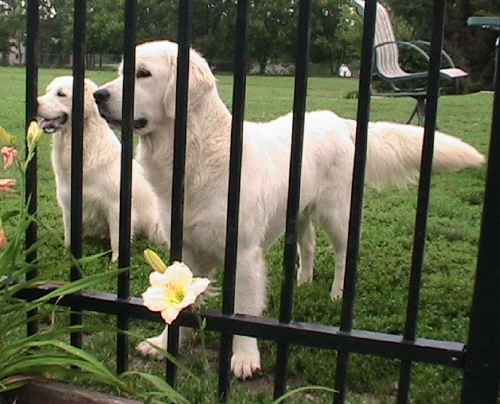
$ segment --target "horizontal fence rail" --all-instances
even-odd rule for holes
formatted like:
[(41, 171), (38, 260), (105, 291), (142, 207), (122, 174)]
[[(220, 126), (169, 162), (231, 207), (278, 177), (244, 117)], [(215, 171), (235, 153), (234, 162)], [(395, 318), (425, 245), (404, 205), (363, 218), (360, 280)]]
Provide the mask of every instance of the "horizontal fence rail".
[[(304, 118), (306, 110), (312, 0), (298, 0), (299, 18), (296, 47), (297, 52), (293, 106), (293, 122), (285, 245), (279, 319), (235, 314), (234, 305), (238, 250), (239, 212), (246, 82), (248, 58), (249, 23), (252, 1), (237, 2), (230, 160), (229, 187), (221, 310), (201, 310), (199, 314), (186, 309), (169, 329), (168, 352), (177, 357), (179, 348), (179, 326), (199, 328), (201, 316), (204, 329), (221, 333), (218, 402), (230, 402), (230, 366), (233, 335), (241, 335), (274, 341), (278, 346), (274, 384), (274, 398), (282, 396), (288, 389), (288, 362), (290, 345), (300, 345), (339, 352), (336, 360), (333, 402), (339, 404), (346, 402), (351, 353), (395, 359), (400, 362), (400, 377), (396, 403), (402, 404), (410, 401), (412, 365), (417, 362), (446, 366), (463, 370), (462, 404), (493, 404), (497, 402), (500, 377), (500, 291), (499, 250), (496, 241), (500, 232), (500, 166), (500, 79), (496, 81), (488, 172), (476, 279), (468, 342), (457, 342), (418, 338), (417, 330), (431, 180), (433, 145), (439, 94), (439, 70), (444, 26), (445, 0), (434, 0), (432, 41), (423, 153), (406, 319), (404, 336), (353, 329), (359, 246), (370, 105), (376, 1), (367, 0), (364, 21), (356, 141), (346, 273), (340, 326), (332, 326), (293, 321), (292, 311), (297, 253), (297, 212), (299, 208)], [(179, 5), (179, 49), (177, 69), (171, 233), (171, 261), (183, 259), (183, 241), (184, 195), (190, 54), (192, 21), (192, 1), (180, 0)], [(123, 122), (119, 268), (125, 268), (130, 264), (131, 166), (133, 151), (133, 127), (137, 1), (127, 1), (125, 6)], [(75, 38), (73, 75), (75, 79), (73, 112), (72, 191), (72, 217), (71, 250), (75, 257), (83, 256), (81, 218), (82, 186), (83, 80), (85, 73), (85, 25), (86, 1), (75, 0)], [(87, 291), (57, 299), (57, 305), (71, 307), (71, 324), (81, 324), (83, 311), (93, 311), (116, 316), (118, 329), (128, 331), (130, 318), (163, 323), (161, 316), (146, 309), (141, 299), (130, 295), (130, 275), (126, 270), (118, 277), (117, 294)], [(27, 0), (26, 87), (26, 123), (35, 118), (38, 77), (38, 1)], [(31, 213), (36, 213), (37, 193), (37, 162), (35, 157), (27, 170), (26, 193)], [(122, 373), (128, 369), (129, 343), (126, 333), (119, 333), (117, 339), (117, 370)], [(58, 285), (43, 285), (23, 290), (18, 297), (29, 300), (38, 299), (56, 289)], [(166, 379), (173, 386), (177, 386), (177, 366), (167, 360)], [(32, 246), (38, 238), (34, 222), (26, 236), (27, 247)], [(73, 345), (82, 346), (82, 333), (71, 335)], [(76, 267), (69, 274), (72, 281), (82, 276)], [(28, 333), (37, 333), (38, 327), (34, 320), (29, 324)], [(36, 250), (27, 258), (36, 260)], [(497, 72), (500, 71), (500, 58), (497, 58)]]
[[(459, 368), (463, 367), (465, 351), (465, 345), (460, 343), (417, 338), (413, 343), (405, 343), (401, 336), (360, 330), (353, 330), (346, 334), (336, 327), (293, 321), (287, 324), (283, 324), (276, 319), (235, 314), (231, 315), (224, 315), (216, 310), (205, 309), (201, 311), (201, 316), (206, 322), (206, 329), (212, 331), (223, 332), (229, 329), (235, 334), (255, 337), (287, 344), (291, 343), (306, 346), (337, 350), (346, 350), (350, 352), (443, 365)], [(164, 321), (158, 313), (153, 313), (143, 306), (142, 299), (134, 297), (126, 300), (117, 299), (115, 294), (90, 291), (58, 298), (57, 303), (62, 306), (72, 306), (82, 310), (94, 311), (107, 314), (118, 315), (126, 313), (127, 317), (163, 323)], [(180, 326), (199, 328), (199, 318), (196, 314), (187, 310), (181, 313), (176, 323)], [(43, 297), (58, 287), (48, 284), (31, 291), (22, 291), (18, 297), (29, 299)]]

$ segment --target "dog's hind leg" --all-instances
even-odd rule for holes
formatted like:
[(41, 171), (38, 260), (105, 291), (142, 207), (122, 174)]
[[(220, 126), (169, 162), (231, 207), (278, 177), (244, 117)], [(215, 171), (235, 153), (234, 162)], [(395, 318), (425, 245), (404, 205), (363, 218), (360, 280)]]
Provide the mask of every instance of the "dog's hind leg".
[(299, 264), (299, 268), (297, 276), (297, 283), (300, 284), (312, 282), (314, 274), (314, 260), (316, 248), (316, 232), (311, 218), (309, 212), (307, 212), (300, 218), (298, 226), (298, 242)]
[(347, 243), (347, 230), (348, 226), (347, 223), (332, 223), (329, 230), (327, 226), (326, 226), (334, 247), (335, 253), (335, 267), (334, 280), (331, 289), (330, 294), (332, 301), (342, 297), (345, 274), (345, 266)]
[(334, 279), (330, 293), (333, 301), (342, 297), (345, 272), (345, 265), (347, 245), (350, 204), (350, 187), (346, 186), (342, 187), (341, 186), (333, 190), (325, 190), (323, 195), (317, 205), (316, 211), (321, 224), (327, 232), (331, 240), (335, 253), (335, 272)]

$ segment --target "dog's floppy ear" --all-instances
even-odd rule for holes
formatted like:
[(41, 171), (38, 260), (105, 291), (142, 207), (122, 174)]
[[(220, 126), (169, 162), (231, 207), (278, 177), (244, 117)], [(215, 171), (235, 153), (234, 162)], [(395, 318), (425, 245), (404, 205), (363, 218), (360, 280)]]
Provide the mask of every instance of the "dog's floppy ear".
[[(192, 106), (196, 105), (203, 96), (215, 86), (216, 80), (209, 67), (207, 62), (195, 51), (191, 51), (190, 57), (189, 76), (189, 82), (188, 105)], [(177, 56), (169, 56), (168, 68), (170, 73), (166, 84), (163, 102), (167, 116), (171, 118), (175, 117), (176, 78), (177, 76)]]
[(189, 89), (190, 104), (196, 104), (203, 95), (214, 88), (216, 84), (216, 80), (206, 60), (201, 55), (194, 51), (192, 51), (190, 57), (190, 66)]
[(88, 79), (84, 79), (84, 105), (85, 113), (88, 114), (89, 112), (94, 110), (97, 111), (97, 105), (94, 100), (93, 94), (98, 88), (97, 84), (92, 81)]
[(175, 118), (175, 110), (176, 88), (177, 58), (171, 55), (167, 55), (167, 59), (165, 65), (168, 74), (165, 86), (165, 90), (163, 99), (163, 103), (166, 115), (170, 118)]

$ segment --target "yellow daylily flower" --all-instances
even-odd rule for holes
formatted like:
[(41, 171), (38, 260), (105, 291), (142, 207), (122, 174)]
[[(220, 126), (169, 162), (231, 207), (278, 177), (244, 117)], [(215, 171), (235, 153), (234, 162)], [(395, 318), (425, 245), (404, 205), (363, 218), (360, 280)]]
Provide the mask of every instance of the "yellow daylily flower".
[(194, 304), (199, 295), (206, 291), (210, 284), (210, 280), (206, 278), (194, 278), (192, 273), (188, 266), (180, 262), (175, 262), (162, 273), (156, 271), (151, 273), (149, 278), (151, 286), (142, 294), (145, 306), (151, 311), (160, 312), (166, 323), (170, 324), (177, 318), (180, 311)]

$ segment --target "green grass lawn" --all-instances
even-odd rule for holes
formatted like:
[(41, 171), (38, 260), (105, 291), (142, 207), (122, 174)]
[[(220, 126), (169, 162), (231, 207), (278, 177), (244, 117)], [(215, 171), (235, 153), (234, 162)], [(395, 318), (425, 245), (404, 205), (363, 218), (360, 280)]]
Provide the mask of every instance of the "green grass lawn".
[[(468, 330), (468, 314), (472, 293), (483, 195), (485, 168), (433, 177), (421, 305), (418, 330), (418, 337), (465, 342)], [(401, 335), (404, 325), (417, 191), (416, 185), (403, 189), (390, 188), (380, 193), (367, 188), (365, 196), (358, 284), (354, 323), (355, 328)], [(438, 117), (441, 130), (461, 137), (486, 154), (488, 146), (493, 94), (477, 93), (460, 96), (445, 96), (440, 99)], [(333, 273), (333, 252), (324, 235), (319, 233), (315, 283), (296, 288), (294, 315), (295, 320), (338, 326), (340, 315), (340, 302), (331, 302), (329, 294)], [(349, 377), (349, 403), (393, 403), (398, 377), (398, 363), (392, 360), (353, 354)], [(55, 196), (55, 185), (50, 163), (50, 139), (47, 135), (39, 149), (39, 217), (46, 226), (40, 229), (40, 237), (46, 240), (41, 255), (43, 259), (64, 259), (62, 220)], [(293, 102), (293, 78), (249, 76), (247, 82), (246, 118), (250, 120), (268, 120), (291, 111)], [(458, 400), (461, 383), (461, 371), (449, 368), (416, 363), (414, 370), (411, 397), (411, 403), (455, 404)], [(199, 347), (195, 337), (183, 356), (183, 360), (201, 379), (196, 381), (181, 376), (179, 390), (194, 403), (216, 403), (218, 335), (207, 331), (208, 355), (212, 372), (202, 373)], [(290, 367), (290, 387), (309, 385), (333, 386), (336, 353), (331, 351), (293, 346)], [(357, 99), (345, 99), (348, 93), (357, 90), (357, 79), (323, 78), (310, 78), (307, 109), (331, 109), (343, 117), (356, 117)], [(22, 139), (25, 122), (24, 69), (0, 67), (0, 80), (3, 84), (0, 112), (0, 125)], [(270, 403), (272, 395), (272, 376), (276, 348), (273, 343), (261, 341), (263, 373), (254, 380), (247, 382), (234, 382), (232, 397), (234, 403)], [(412, 99), (372, 98), (371, 119), (404, 122), (415, 104)], [(282, 250), (279, 244), (268, 255), (270, 271), (268, 316), (277, 317), (279, 308), (280, 281), (282, 272)], [(145, 241), (134, 244), (131, 276), (133, 294), (138, 295), (145, 289), (149, 270), (142, 258), (142, 251), (149, 246)], [(114, 366), (115, 339), (103, 333), (85, 337), (85, 347)], [(139, 358), (131, 349), (131, 368), (162, 374), (164, 365)], [(42, 69), (39, 76), (40, 94), (53, 77), (72, 73), (68, 70)], [(146, 337), (161, 331), (161, 325), (134, 321), (133, 331)], [(219, 89), (224, 100), (231, 106), (232, 76), (219, 76)], [(95, 273), (115, 267), (106, 257), (84, 268), (85, 273)], [(289, 402), (316, 403), (331, 402), (331, 398), (313, 392)], [(0, 213), (17, 206), (21, 194), (3, 194)], [(99, 240), (85, 240), (85, 250), (87, 254), (108, 250), (108, 244)], [(113, 72), (88, 71), (88, 77), (101, 84), (116, 76)], [(87, 314), (84, 321), (114, 325), (114, 319), (103, 315)], [(115, 285), (110, 281), (100, 290), (115, 292)], [(214, 298), (207, 302), (212, 307), (218, 307), (220, 299)]]

